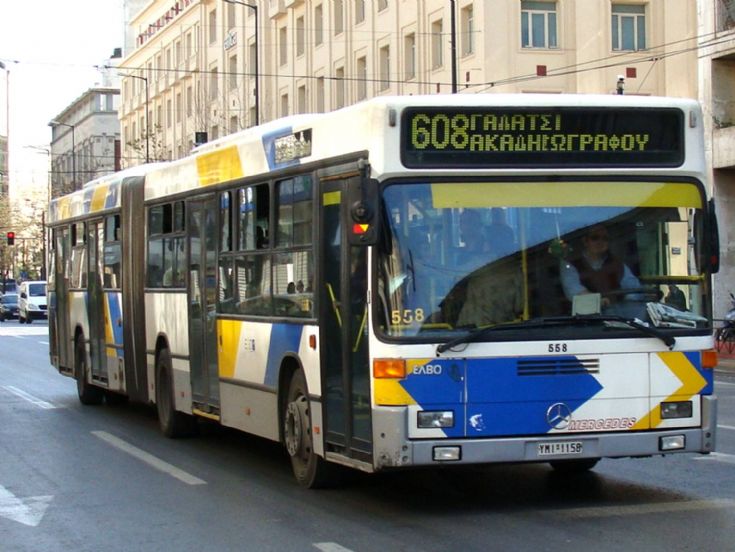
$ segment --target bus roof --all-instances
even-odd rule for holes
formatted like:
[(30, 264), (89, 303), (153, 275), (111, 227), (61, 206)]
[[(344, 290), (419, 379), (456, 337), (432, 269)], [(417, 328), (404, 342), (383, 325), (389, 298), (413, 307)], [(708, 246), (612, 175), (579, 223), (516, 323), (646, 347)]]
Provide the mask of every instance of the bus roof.
[[(252, 176), (265, 175), (272, 171), (339, 156), (369, 152), (371, 165), (381, 175), (411, 172), (400, 164), (400, 115), (405, 108), (414, 107), (499, 107), (540, 108), (547, 107), (604, 108), (677, 108), (688, 114), (690, 127), (694, 119), (701, 128), (701, 113), (698, 103), (693, 99), (621, 95), (525, 94), (456, 94), (450, 95), (398, 96), (379, 97), (328, 113), (295, 115), (276, 120), (223, 137), (195, 148), (188, 156), (175, 161), (145, 165), (100, 178), (89, 183), (81, 190), (52, 202), (50, 222), (119, 206), (119, 188), (125, 178), (136, 176), (146, 176), (145, 199), (152, 200), (212, 185)], [(703, 170), (698, 159), (693, 164), (692, 172), (697, 173)], [(698, 151), (688, 143), (686, 150)]]

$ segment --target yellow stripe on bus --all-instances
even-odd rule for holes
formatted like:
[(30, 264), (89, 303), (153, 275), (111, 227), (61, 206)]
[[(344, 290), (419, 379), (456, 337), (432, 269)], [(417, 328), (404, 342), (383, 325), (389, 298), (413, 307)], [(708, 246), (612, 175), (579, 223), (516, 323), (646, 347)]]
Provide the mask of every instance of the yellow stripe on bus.
[[(676, 378), (681, 382), (681, 386), (662, 402), (677, 401), (686, 401), (688, 400), (707, 386), (707, 382), (697, 369), (682, 352), (662, 352), (657, 354)], [(653, 409), (633, 426), (632, 425), (631, 430), (639, 430), (652, 429), (658, 427), (662, 421), (660, 413), (660, 403), (657, 403)]]
[(338, 205), (341, 201), (341, 191), (335, 191), (333, 192), (323, 193), (323, 205), (325, 206)]
[(239, 347), (242, 322), (234, 320), (218, 320), (217, 324), (218, 352), (219, 376), (223, 378), (234, 378), (237, 360), (237, 354)]
[(377, 378), (373, 380), (374, 384), (374, 390), (375, 404), (387, 406), (403, 406), (417, 404), (411, 395), (404, 389), (399, 380), (395, 379), (381, 379)]
[(694, 185), (685, 183), (639, 182), (483, 182), (479, 183), (436, 183), (432, 185), (433, 208), (444, 208), (517, 207), (585, 207), (589, 206), (630, 207), (679, 207), (702, 208), (702, 199), (698, 189)]
[(105, 205), (105, 203), (109, 189), (109, 184), (105, 184), (97, 185), (93, 191), (90, 207), (90, 212), (94, 213), (103, 209)]
[(244, 175), (237, 147), (233, 146), (212, 152), (199, 155), (196, 159), (199, 182), (200, 186), (206, 186), (240, 178)]

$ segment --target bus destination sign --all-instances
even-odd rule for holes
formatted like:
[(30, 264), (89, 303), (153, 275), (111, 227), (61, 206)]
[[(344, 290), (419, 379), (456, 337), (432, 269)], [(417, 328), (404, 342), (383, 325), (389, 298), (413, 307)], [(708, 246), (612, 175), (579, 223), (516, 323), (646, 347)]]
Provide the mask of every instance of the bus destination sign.
[(404, 110), (402, 117), (401, 142), (402, 163), (409, 168), (527, 168), (680, 166), (684, 160), (683, 114), (681, 110), (669, 108), (586, 108), (563, 107), (549, 108), (415, 107)]

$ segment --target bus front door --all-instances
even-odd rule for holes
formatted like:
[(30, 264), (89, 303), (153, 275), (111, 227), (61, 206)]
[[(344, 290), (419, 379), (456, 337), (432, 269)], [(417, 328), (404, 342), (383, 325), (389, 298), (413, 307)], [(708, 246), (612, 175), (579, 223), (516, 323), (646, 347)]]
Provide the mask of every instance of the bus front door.
[(187, 234), (189, 258), (189, 270), (188, 297), (190, 366), (193, 407), (201, 413), (219, 417), (219, 381), (216, 340), (216, 266), (217, 232), (216, 221), (217, 205), (215, 196), (210, 196), (204, 199), (189, 201), (188, 206)]
[(105, 311), (105, 299), (103, 289), (103, 257), (104, 229), (103, 220), (91, 221), (88, 225), (88, 236), (87, 240), (89, 269), (87, 286), (88, 294), (88, 301), (90, 352), (90, 358), (91, 362), (90, 371), (93, 379), (104, 383), (108, 383), (108, 374), (106, 356), (105, 330), (108, 322)]
[(320, 263), (321, 278), (320, 301), (320, 345), (325, 436), (325, 452), (333, 452), (365, 462), (372, 463), (372, 440), (370, 386), (367, 329), (367, 247), (349, 246), (347, 232), (352, 227), (344, 222), (348, 220), (345, 189), (359, 177), (355, 171), (335, 177), (322, 177), (320, 190), (322, 215)]

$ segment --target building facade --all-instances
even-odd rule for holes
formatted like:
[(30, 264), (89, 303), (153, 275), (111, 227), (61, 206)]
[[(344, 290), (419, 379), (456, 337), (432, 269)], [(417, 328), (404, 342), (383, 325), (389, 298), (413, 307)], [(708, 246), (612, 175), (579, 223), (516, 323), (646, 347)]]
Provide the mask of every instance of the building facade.
[[(379, 95), (449, 93), (455, 85), (458, 93), (496, 92), (501, 93), (615, 93), (621, 75), (625, 93), (697, 97), (697, 4), (688, 0), (557, 0), (553, 1), (493, 0), (252, 0), (236, 3), (219, 0), (152, 0), (127, 22), (128, 36), (136, 38), (121, 64), (122, 80), (121, 120), (124, 158), (129, 165), (146, 161), (141, 145), (147, 143), (150, 159), (176, 159), (190, 152), (200, 132), (211, 139), (289, 114), (329, 111)], [(452, 6), (456, 15), (452, 32)]]
[(86, 91), (53, 119), (48, 123), (52, 130), (51, 151), (50, 190), (53, 198), (81, 188), (84, 183), (120, 169), (121, 163), (120, 127), (118, 117), (119, 89), (111, 87), (95, 87)]

